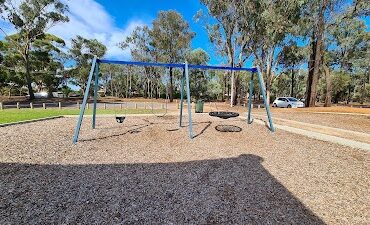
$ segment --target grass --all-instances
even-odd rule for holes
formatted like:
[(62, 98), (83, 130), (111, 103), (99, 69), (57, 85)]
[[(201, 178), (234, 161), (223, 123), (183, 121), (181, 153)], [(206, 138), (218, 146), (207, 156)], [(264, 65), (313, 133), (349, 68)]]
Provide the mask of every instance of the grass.
[[(0, 110), (0, 124), (16, 122), (28, 120), (45, 118), (50, 117), (66, 115), (79, 115), (79, 109), (60, 109), (62, 110), (56, 109), (7, 109), (5, 110)], [(120, 115), (131, 114), (148, 114), (153, 113), (151, 109), (127, 109), (122, 110), (102, 109), (98, 109), (96, 114), (116, 114)], [(85, 115), (91, 115), (93, 110), (89, 109), (90, 110), (86, 110)], [(160, 113), (164, 110), (155, 110), (154, 113)]]

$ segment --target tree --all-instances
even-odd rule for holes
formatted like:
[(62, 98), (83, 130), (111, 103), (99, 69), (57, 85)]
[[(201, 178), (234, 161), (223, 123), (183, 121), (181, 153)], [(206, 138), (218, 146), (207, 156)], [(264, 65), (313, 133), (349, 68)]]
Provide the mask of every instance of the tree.
[[(356, 0), (352, 1), (350, 6), (346, 7), (341, 7), (343, 2), (334, 0), (317, 0), (313, 1), (309, 1), (309, 3), (305, 9), (304, 18), (304, 22), (301, 26), (306, 28), (304, 32), (308, 38), (310, 37), (310, 45), (311, 50), (309, 59), (308, 68), (309, 72), (308, 76), (306, 92), (306, 106), (311, 107), (315, 106), (317, 92), (317, 88), (320, 72), (324, 70), (322, 66), (326, 64), (323, 62), (326, 45), (325, 44), (325, 35), (328, 29), (335, 29), (338, 24), (338, 22), (370, 14), (369, 6), (369, 2), (364, 0)], [(328, 72), (327, 67), (326, 70)]]
[(344, 98), (348, 89), (348, 85), (350, 84), (350, 77), (347, 73), (341, 72), (335, 72), (333, 75), (333, 98), (335, 103), (337, 103)]
[(328, 51), (329, 59), (324, 66), (328, 64), (334, 69), (347, 73), (351, 75), (351, 83), (348, 88), (348, 93), (347, 102), (349, 102), (356, 90), (360, 93), (356, 95), (362, 103), (365, 99), (364, 96), (366, 83), (370, 83), (368, 76), (370, 55), (368, 51), (370, 47), (370, 33), (368, 32), (364, 21), (357, 18), (348, 18), (337, 22), (335, 27), (328, 29), (328, 44), (332, 47), (326, 51)]
[(280, 61), (279, 63), (284, 66), (284, 69), (291, 73), (291, 87), (290, 96), (295, 97), (294, 86), (295, 88), (295, 70), (299, 69), (300, 64), (303, 62), (305, 56), (304, 51), (304, 49), (299, 47), (295, 42), (291, 41), (289, 44), (283, 47), (281, 53)]
[[(184, 62), (186, 53), (189, 51), (191, 41), (195, 34), (190, 28), (188, 22), (184, 20), (182, 16), (177, 12), (173, 10), (167, 11), (160, 11), (157, 18), (153, 22), (153, 26), (149, 33), (152, 41), (152, 45), (157, 52), (159, 60), (164, 62), (171, 63), (175, 63)], [(173, 86), (174, 82), (173, 75), (173, 71), (170, 67), (170, 83), (169, 92), (170, 102), (174, 101), (173, 100)]]
[(276, 77), (275, 71), (280, 61), (282, 47), (286, 45), (296, 33), (297, 29), (297, 24), (300, 18), (301, 7), (304, 7), (304, 1), (292, 0), (273, 1), (263, 0), (254, 1), (244, 0), (238, 8), (238, 18), (240, 18), (240, 27), (243, 37), (247, 37), (247, 46), (248, 51), (252, 52), (255, 59), (255, 64), (260, 70), (264, 78), (266, 88), (267, 100), (270, 101), (270, 93), (272, 84)]
[[(268, 102), (269, 100), (271, 86), (274, 79), (274, 68), (276, 68), (279, 61), (279, 51), (284, 44), (289, 35), (293, 33), (300, 14), (300, 8), (303, 4), (302, 1), (269, 1), (265, 0), (249, 1), (251, 0), (235, 1), (201, 0), (207, 7), (211, 15), (216, 19), (217, 23), (212, 26), (208, 26), (208, 31), (212, 42), (220, 46), (220, 50), (225, 52), (228, 58), (228, 64), (231, 66), (242, 67), (247, 59), (253, 54), (255, 59), (255, 63), (259, 68), (265, 80)], [(232, 72), (232, 98), (233, 104), (236, 104), (236, 99), (240, 83), (239, 75), (235, 80)]]
[[(217, 53), (221, 56), (227, 56), (227, 64), (232, 67), (242, 67), (249, 56), (246, 52), (248, 37), (246, 36), (242, 36), (240, 30), (240, 19), (236, 9), (241, 6), (240, 2), (236, 0), (228, 1), (230, 0), (200, 0), (207, 7), (209, 15), (216, 20), (216, 23), (207, 22), (206, 27), (210, 41), (213, 43), (216, 48)], [(235, 75), (235, 71), (231, 71), (231, 106), (236, 105), (240, 81), (240, 77)], [(196, 16), (197, 20), (201, 17), (203, 12), (199, 11)], [(224, 86), (227, 86), (227, 80), (225, 75), (224, 78)], [(226, 88), (224, 88), (225, 92)]]
[[(12, 0), (5, 0), (3, 4), (0, 4), (1, 9), (0, 11), (4, 11), (2, 17), (11, 23), (16, 30), (18, 35), (8, 38), (8, 39), (22, 57), (23, 65), (25, 69), (25, 73), (30, 99), (34, 99), (34, 96), (32, 88), (32, 83), (30, 59), (30, 51), (32, 50), (34, 42), (38, 39), (43, 38), (47, 30), (58, 22), (68, 22), (68, 17), (64, 15), (69, 8), (59, 0), (25, 0), (16, 5)], [(3, 29), (0, 29), (8, 36)]]
[[(28, 52), (29, 58), (29, 62), (30, 74), (36, 84), (41, 87), (47, 87), (49, 95), (51, 97), (51, 92), (59, 86), (60, 80), (57, 76), (57, 71), (62, 71), (63, 67), (62, 63), (58, 59), (60, 54), (62, 54), (60, 48), (65, 46), (65, 44), (63, 40), (51, 34), (45, 34), (42, 36), (35, 40), (33, 44), (33, 48)], [(19, 52), (16, 46), (10, 41), (19, 38), (19, 33), (6, 37), (4, 41), (0, 42), (3, 46), (0, 51), (4, 56), (4, 66), (7, 71), (9, 83), (10, 92), (13, 86), (23, 86), (26, 74), (26, 71), (23, 65), (22, 55)]]
[(87, 81), (89, 73), (91, 66), (92, 59), (96, 56), (100, 58), (104, 56), (107, 50), (106, 46), (101, 43), (95, 39), (87, 39), (80, 36), (75, 37), (77, 38), (72, 39), (72, 45), (69, 51), (70, 57), (76, 62), (76, 66), (71, 72), (72, 77), (74, 78), (73, 83), (79, 86), (83, 91), (86, 89)]
[[(190, 73), (190, 87), (191, 95), (197, 99), (204, 98), (207, 92), (207, 86), (209, 78), (209, 76), (207, 76), (207, 72), (203, 70), (191, 70)], [(192, 51), (188, 54), (186, 58), (189, 63), (199, 65), (203, 64), (207, 64), (210, 59), (209, 55), (203, 49), (199, 48)]]
[[(133, 31), (130, 36), (129, 36), (122, 42), (118, 45), (123, 49), (129, 48), (131, 53), (132, 58), (137, 61), (150, 62), (158, 62), (158, 60), (162, 60), (164, 56), (160, 57), (160, 53), (153, 45), (153, 38), (151, 32), (152, 32), (148, 26), (141, 27), (136, 27)], [(152, 67), (146, 67), (143, 69), (145, 77), (145, 81), (142, 85), (146, 91), (144, 91), (144, 97), (150, 96), (150, 86), (157, 91), (160, 87), (160, 80), (161, 78), (160, 69)], [(147, 86), (147, 88), (144, 87)]]

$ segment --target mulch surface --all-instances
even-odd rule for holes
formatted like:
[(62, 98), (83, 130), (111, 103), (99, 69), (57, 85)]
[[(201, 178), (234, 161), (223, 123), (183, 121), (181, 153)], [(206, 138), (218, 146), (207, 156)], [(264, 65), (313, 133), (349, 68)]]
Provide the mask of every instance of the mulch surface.
[[(95, 131), (90, 128), (90, 119), (86, 118), (81, 130), (80, 141), (77, 145), (72, 145), (71, 141), (76, 118), (65, 118), (0, 128), (0, 189), (0, 224), (227, 224), (366, 224), (370, 219), (370, 153), (281, 131), (272, 134), (266, 127), (256, 124), (249, 125), (239, 119), (224, 120), (197, 114), (194, 118), (194, 140), (189, 140), (187, 126), (178, 130), (178, 117), (168, 116), (163, 118), (151, 117), (128, 117), (123, 124), (116, 123), (113, 117), (98, 118)], [(219, 132), (214, 128), (219, 125), (231, 125), (240, 127), (243, 131), (235, 133)]]

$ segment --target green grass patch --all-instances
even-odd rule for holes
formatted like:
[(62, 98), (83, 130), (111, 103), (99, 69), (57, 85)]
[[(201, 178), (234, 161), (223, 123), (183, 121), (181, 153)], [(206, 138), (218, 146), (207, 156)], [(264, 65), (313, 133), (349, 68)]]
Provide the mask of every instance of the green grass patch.
[[(50, 117), (68, 115), (79, 115), (80, 111), (79, 109), (60, 109), (62, 110), (56, 109), (7, 109), (3, 110), (0, 110), (0, 124), (16, 122)], [(121, 110), (105, 109), (98, 109), (96, 114), (112, 114), (112, 115), (116, 114), (121, 116), (127, 114), (148, 114), (152, 113), (152, 109), (125, 109)], [(86, 110), (85, 115), (91, 115), (93, 110), (89, 109), (90, 110)], [(154, 113), (163, 113), (165, 110), (154, 110)]]

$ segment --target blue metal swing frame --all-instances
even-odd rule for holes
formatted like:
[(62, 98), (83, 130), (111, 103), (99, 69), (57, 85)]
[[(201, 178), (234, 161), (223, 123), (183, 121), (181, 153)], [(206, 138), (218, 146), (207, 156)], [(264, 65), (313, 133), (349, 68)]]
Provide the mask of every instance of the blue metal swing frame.
[(181, 79), (180, 96), (181, 96), (180, 105), (179, 126), (182, 127), (183, 110), (184, 102), (184, 89), (186, 88), (188, 116), (189, 124), (188, 129), (189, 137), (191, 140), (194, 136), (193, 134), (191, 105), (190, 86), (189, 69), (204, 69), (238, 71), (247, 71), (251, 72), (251, 75), (248, 104), (247, 121), (248, 124), (252, 123), (251, 110), (252, 112), (252, 98), (254, 86), (253, 78), (255, 74), (257, 74), (260, 90), (261, 91), (269, 124), (269, 129), (273, 132), (275, 131), (269, 106), (269, 104), (266, 100), (266, 93), (263, 78), (259, 70), (256, 68), (229, 67), (221, 66), (199, 65), (193, 65), (186, 62), (183, 64), (163, 63), (124, 61), (120, 61), (103, 59), (99, 59), (95, 56), (93, 59), (88, 79), (86, 88), (81, 106), (79, 115), (73, 137), (73, 142), (75, 145), (78, 141), (80, 130), (85, 112), (90, 90), (91, 85), (94, 77), (94, 82), (93, 89), (94, 87), (93, 101), (92, 128), (95, 129), (96, 123), (96, 113), (98, 89), (99, 65), (102, 64), (119, 64), (124, 65), (147, 66), (173, 68), (178, 68), (183, 69), (183, 74)]

